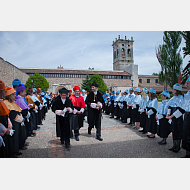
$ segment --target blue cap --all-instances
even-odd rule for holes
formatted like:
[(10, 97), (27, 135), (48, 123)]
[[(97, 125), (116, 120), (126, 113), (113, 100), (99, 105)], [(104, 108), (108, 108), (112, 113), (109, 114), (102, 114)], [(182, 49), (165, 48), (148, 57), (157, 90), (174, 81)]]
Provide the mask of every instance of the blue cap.
[(17, 85), (21, 84), (21, 81), (20, 80), (16, 78), (17, 79), (15, 79), (12, 81), (12, 85)]
[(35, 88), (33, 88), (33, 93), (37, 92), (37, 89)]
[(128, 94), (129, 92), (127, 88), (124, 92)]
[(130, 86), (129, 91), (134, 91), (134, 89), (135, 88), (131, 87)]
[(148, 89), (147, 88), (143, 88), (142, 91), (143, 92), (147, 94), (148, 93)]
[(113, 91), (111, 91), (111, 93), (116, 93)]
[(175, 83), (177, 84), (173, 85), (173, 89), (180, 91), (182, 91), (182, 87), (179, 83)]
[(186, 82), (190, 82), (190, 76), (189, 76)]
[(41, 95), (45, 95), (45, 93), (43, 92), (41, 92)]
[(117, 89), (116, 93), (120, 93), (119, 89), (118, 91)]
[(82, 92), (85, 92), (84, 88), (83, 90), (82, 88)]
[(105, 94), (106, 96), (110, 94), (108, 93)]
[(156, 94), (156, 90), (152, 88), (150, 88), (149, 92), (155, 94)]
[(139, 87), (135, 88), (135, 91), (137, 92), (141, 92)]
[(123, 93), (124, 93), (124, 91), (120, 92)]
[(163, 91), (161, 94), (169, 98), (170, 98), (170, 94), (169, 91)]
[(104, 93), (104, 91), (101, 92)]

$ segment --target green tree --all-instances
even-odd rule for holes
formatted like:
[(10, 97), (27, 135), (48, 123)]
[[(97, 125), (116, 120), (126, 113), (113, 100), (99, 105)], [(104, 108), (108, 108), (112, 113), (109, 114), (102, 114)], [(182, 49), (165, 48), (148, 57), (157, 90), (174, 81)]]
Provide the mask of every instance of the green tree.
[(168, 55), (166, 50), (167, 46), (163, 44), (164, 45), (159, 45), (158, 49), (157, 47), (156, 50), (156, 56), (161, 66), (161, 71), (159, 73), (159, 79), (163, 84), (163, 90), (167, 90), (167, 69)]
[[(183, 37), (185, 41), (186, 47), (184, 47), (182, 48), (184, 56), (183, 55), (184, 59), (188, 54), (190, 57), (190, 31), (182, 31), (181, 34)], [(190, 74), (190, 61), (189, 59), (188, 63), (184, 69), (183, 68), (182, 75), (182, 79), (183, 77), (182, 84), (183, 84), (185, 83)]]
[(87, 74), (85, 79), (83, 81), (82, 79), (82, 84), (81, 88), (84, 89), (88, 92), (92, 91), (91, 90), (91, 81), (88, 74)]
[(180, 54), (181, 49), (179, 47), (181, 43), (182, 39), (181, 35), (179, 31), (166, 31), (164, 32), (163, 41), (164, 41), (163, 45), (159, 45), (159, 46), (156, 50), (156, 55), (159, 62), (161, 66), (161, 71), (159, 74), (159, 80), (163, 82), (164, 88), (165, 91), (167, 88), (167, 84), (171, 87), (173, 87), (174, 84), (178, 82), (179, 72), (181, 69), (183, 60)]
[[(31, 87), (36, 88), (41, 88), (43, 90), (47, 91), (48, 87), (49, 89), (49, 84), (46, 79), (46, 78), (39, 74), (40, 73), (35, 73), (35, 74), (30, 76), (26, 82), (25, 87), (28, 88), (33, 88)], [(33, 86), (32, 83), (32, 78), (33, 80)]]
[(182, 39), (181, 35), (179, 31), (165, 31), (163, 37), (164, 43), (166, 46), (166, 50), (168, 58), (167, 61), (167, 79), (166, 79), (169, 86), (172, 87), (176, 83), (178, 83), (179, 71), (179, 69), (180, 71), (182, 66), (183, 60), (180, 53), (181, 49), (179, 48), (181, 43)]
[(156, 76), (160, 75), (158, 73), (153, 73), (152, 75)]
[(107, 86), (104, 81), (102, 77), (100, 75), (96, 74), (94, 75), (92, 75), (91, 78), (91, 85), (94, 81), (98, 86), (98, 90), (101, 91), (99, 92), (106, 91), (108, 90)]

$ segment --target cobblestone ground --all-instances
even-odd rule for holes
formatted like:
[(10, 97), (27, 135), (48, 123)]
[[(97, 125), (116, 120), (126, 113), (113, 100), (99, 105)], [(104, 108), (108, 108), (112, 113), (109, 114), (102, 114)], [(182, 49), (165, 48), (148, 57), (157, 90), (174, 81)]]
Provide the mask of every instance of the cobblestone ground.
[(70, 151), (65, 150), (64, 146), (60, 144), (60, 140), (56, 137), (55, 130), (55, 115), (50, 109), (47, 114), (46, 119), (43, 123), (40, 130), (36, 132), (36, 137), (28, 137), (27, 142), (29, 142), (28, 150), (23, 150), (20, 158), (179, 158), (185, 155), (185, 151), (186, 150), (182, 149), (177, 153), (172, 152), (167, 149), (172, 148), (172, 137), (170, 136), (168, 137), (166, 145), (159, 145), (160, 138), (157, 136), (153, 139), (149, 139), (147, 136), (142, 134), (136, 130), (129, 126), (124, 125), (119, 121), (115, 119), (110, 119), (108, 115), (103, 115), (102, 124), (102, 135), (103, 141), (99, 141), (95, 139), (96, 132), (94, 128), (92, 131), (92, 135), (88, 135), (87, 132), (88, 125), (85, 119), (84, 123), (84, 127), (80, 131), (79, 141), (75, 141), (75, 139), (71, 137), (71, 147)]

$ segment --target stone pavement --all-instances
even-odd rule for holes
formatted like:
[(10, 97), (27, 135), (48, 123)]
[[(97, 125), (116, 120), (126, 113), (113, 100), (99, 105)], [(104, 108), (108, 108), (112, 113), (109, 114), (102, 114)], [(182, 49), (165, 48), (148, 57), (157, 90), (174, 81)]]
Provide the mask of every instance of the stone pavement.
[(119, 121), (115, 119), (110, 119), (108, 115), (103, 115), (102, 124), (102, 135), (103, 141), (99, 141), (95, 139), (95, 129), (92, 130), (92, 135), (88, 135), (87, 131), (88, 125), (85, 119), (84, 123), (84, 127), (80, 131), (79, 141), (75, 141), (74, 137), (71, 140), (71, 147), (70, 151), (64, 149), (64, 145), (61, 145), (59, 138), (56, 137), (55, 130), (55, 115), (50, 109), (47, 114), (46, 119), (43, 123), (40, 130), (36, 132), (36, 137), (28, 137), (27, 142), (29, 142), (28, 150), (23, 150), (20, 158), (179, 158), (185, 155), (185, 151), (186, 150), (182, 149), (177, 153), (172, 152), (167, 149), (172, 148), (172, 139), (171, 135), (168, 137), (166, 145), (159, 145), (160, 137), (156, 136), (154, 139), (150, 139), (136, 130), (129, 126), (124, 125)]

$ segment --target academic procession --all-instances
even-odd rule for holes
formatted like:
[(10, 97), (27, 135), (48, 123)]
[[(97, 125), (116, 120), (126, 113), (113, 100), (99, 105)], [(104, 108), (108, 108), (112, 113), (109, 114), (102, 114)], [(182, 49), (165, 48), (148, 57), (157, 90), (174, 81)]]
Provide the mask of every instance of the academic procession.
[[(19, 79), (12, 80), (12, 86), (6, 87), (4, 82), (0, 80), (0, 158), (19, 158), (28, 148), (30, 144), (26, 142), (28, 138), (36, 138), (36, 131), (40, 131), (43, 122), (46, 118), (47, 113), (52, 111), (55, 114), (56, 120), (55, 126), (56, 130), (56, 136), (59, 140), (63, 150), (72, 152), (73, 147), (70, 140), (72, 137), (78, 144), (83, 137), (80, 133), (84, 125), (85, 120), (88, 125), (86, 132), (86, 136), (90, 138), (95, 127), (95, 139), (103, 144), (105, 140), (102, 136), (102, 118), (109, 115), (109, 120), (116, 120), (125, 126), (130, 127), (133, 131), (143, 135), (153, 142), (158, 135), (160, 139), (155, 146), (165, 147), (171, 134), (172, 138), (172, 146), (167, 150), (173, 152), (173, 157), (180, 152), (181, 148), (186, 151), (182, 158), (189, 158), (190, 156), (190, 78), (190, 76), (186, 82), (187, 89), (189, 90), (186, 94), (182, 94), (182, 85), (177, 83), (173, 87), (172, 93), (173, 95), (172, 99), (168, 90), (161, 93), (161, 102), (158, 102), (156, 91), (154, 88), (147, 89), (147, 88), (140, 89), (139, 87), (135, 88), (131, 87), (121, 92), (118, 90), (115, 92), (111, 90), (111, 93), (98, 91), (98, 86), (94, 81), (91, 85), (91, 91), (87, 93), (86, 91), (78, 86), (74, 86), (73, 90), (64, 88), (60, 89), (58, 94), (55, 95), (50, 92), (41, 90), (40, 88), (26, 88)], [(80, 148), (76, 150), (80, 153)], [(125, 141), (127, 147), (128, 141)], [(129, 134), (121, 134), (125, 136)]]

